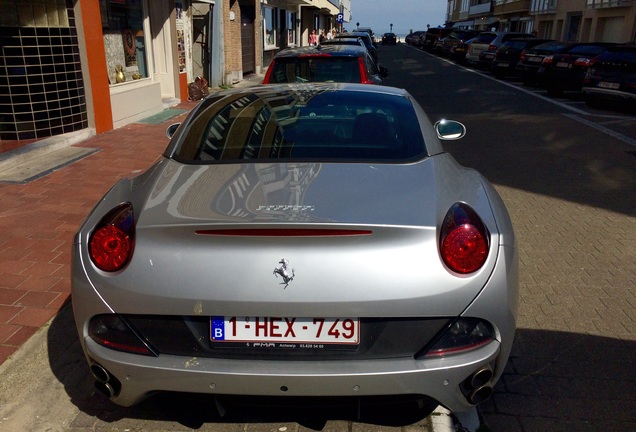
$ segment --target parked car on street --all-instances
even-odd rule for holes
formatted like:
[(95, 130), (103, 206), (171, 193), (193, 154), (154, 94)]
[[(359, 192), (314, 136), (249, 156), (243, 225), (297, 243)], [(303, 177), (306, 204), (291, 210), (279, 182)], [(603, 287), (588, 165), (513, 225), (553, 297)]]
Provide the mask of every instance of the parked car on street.
[(431, 122), (413, 96), (403, 89), (355, 84), (310, 83), (261, 86), (215, 92), (199, 102), (182, 123), (168, 128), (169, 144), (160, 159), (142, 175), (120, 179), (95, 206), (77, 232), (73, 241), (71, 285), (74, 317), (80, 344), (99, 391), (116, 404), (130, 406), (160, 391), (215, 395), (252, 395), (277, 398), (394, 396), (431, 400), (455, 412), (467, 410), (486, 399), (506, 366), (515, 333), (519, 291), (518, 252), (510, 216), (495, 188), (475, 170), (462, 167), (442, 147), (440, 139), (460, 139), (466, 128), (454, 120)]
[(545, 87), (548, 93), (553, 96), (561, 95), (565, 91), (580, 91), (582, 87), (583, 81), (589, 65), (592, 58), (600, 54), (616, 44), (599, 42), (591, 42), (589, 43), (577, 43), (570, 46), (564, 51), (545, 57), (537, 74), (537, 80), (540, 86)]
[(456, 44), (451, 48), (449, 56), (452, 60), (463, 65), (466, 61), (466, 55), (469, 49), (470, 44), (477, 39), (476, 37)]
[(378, 62), (377, 47), (372, 37), (366, 32), (358, 31), (360, 32), (350, 32), (337, 34), (334, 39), (345, 38), (357, 37), (361, 39), (364, 43), (366, 47), (373, 59), (376, 63)]
[(397, 43), (397, 35), (394, 33), (389, 33), (391, 32), (387, 33), (384, 33), (382, 37), (382, 45), (396, 45)]
[(441, 28), (429, 28), (426, 32), (422, 32), (419, 38), (419, 47), (424, 50), (429, 51), (433, 51), (434, 46), (436, 41), (444, 38), (454, 30), (451, 28)]
[(477, 30), (454, 30), (445, 37), (443, 38), (443, 42), (440, 48), (440, 54), (446, 56), (450, 56), (452, 52), (454, 47), (458, 44), (462, 44), (467, 40), (475, 38), (481, 32)]
[(549, 41), (548, 39), (530, 38), (512, 38), (505, 42), (497, 51), (491, 65), (491, 71), (495, 77), (502, 79), (508, 76), (516, 75), (516, 67), (521, 58), (521, 54), (524, 50)]
[(567, 49), (570, 44), (571, 43), (555, 41), (541, 43), (536, 46), (524, 49), (520, 55), (519, 61), (516, 66), (516, 71), (520, 76), (524, 85), (532, 85), (536, 84), (536, 77), (544, 58)]
[(511, 32), (483, 32), (478, 36), (476, 41), (471, 44), (469, 52), (466, 57), (467, 62), (483, 69), (490, 69), (491, 64), (495, 56), (496, 51), (509, 39), (523, 37), (530, 38), (537, 37), (529, 33)]
[(591, 106), (599, 106), (606, 102), (623, 103), (629, 107), (636, 108), (636, 44), (621, 44), (613, 47), (609, 47), (606, 51), (595, 57), (591, 61), (584, 79), (582, 89), (586, 103)]
[(418, 46), (419, 42), (420, 35), (426, 32), (422, 31), (414, 31), (416, 32), (409, 33), (405, 38), (405, 42), (407, 45)]
[(324, 46), (329, 45), (341, 45), (360, 46), (366, 49), (366, 45), (362, 39), (358, 37), (342, 37), (336, 38), (325, 40), (320, 44)]
[(316, 47), (312, 46), (283, 49), (275, 56), (267, 70), (263, 84), (307, 82), (331, 82), (377, 84), (383, 84), (383, 79), (389, 75), (385, 67), (378, 67), (366, 48), (360, 46), (350, 45), (324, 44)]

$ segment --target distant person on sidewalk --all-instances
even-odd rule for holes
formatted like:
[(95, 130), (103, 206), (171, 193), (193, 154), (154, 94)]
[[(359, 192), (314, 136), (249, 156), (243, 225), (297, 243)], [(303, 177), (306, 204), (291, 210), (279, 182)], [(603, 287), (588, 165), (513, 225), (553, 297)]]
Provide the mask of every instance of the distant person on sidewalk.
[(317, 39), (315, 30), (312, 30), (312, 31), (309, 37), (309, 44), (310, 46), (314, 46), (317, 45)]

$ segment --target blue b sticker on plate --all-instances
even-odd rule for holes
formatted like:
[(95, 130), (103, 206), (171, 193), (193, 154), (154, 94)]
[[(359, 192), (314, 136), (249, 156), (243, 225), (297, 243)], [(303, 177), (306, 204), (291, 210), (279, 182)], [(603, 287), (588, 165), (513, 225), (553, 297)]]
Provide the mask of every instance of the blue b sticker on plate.
[(225, 340), (224, 330), (225, 326), (224, 321), (224, 317), (214, 316), (211, 320), (211, 332), (212, 340), (221, 341)]

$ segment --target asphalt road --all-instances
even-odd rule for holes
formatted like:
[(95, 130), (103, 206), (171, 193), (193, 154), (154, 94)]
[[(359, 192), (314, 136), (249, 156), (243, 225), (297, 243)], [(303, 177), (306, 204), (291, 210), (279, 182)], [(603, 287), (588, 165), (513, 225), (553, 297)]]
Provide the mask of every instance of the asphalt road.
[[(521, 263), (521, 295), (518, 330), (509, 365), (491, 400), (478, 408), (485, 427), (493, 432), (590, 431), (636, 430), (636, 275), (636, 118), (633, 114), (587, 109), (574, 94), (557, 100), (512, 82), (502, 82), (403, 45), (380, 47), (380, 62), (391, 70), (387, 84), (409, 89), (433, 120), (450, 117), (466, 124), (469, 134), (460, 141), (446, 143), (446, 148), (462, 164), (478, 169), (495, 185), (510, 210), (519, 242)], [(248, 408), (223, 401), (220, 412), (214, 400), (166, 394), (128, 409), (114, 406), (93, 391), (92, 381), (79, 346), (70, 309), (66, 307), (13, 357), (0, 367), (0, 431), (186, 431), (190, 430), (211, 431), (430, 431), (439, 416), (428, 414), (432, 407), (330, 407), (326, 409), (303, 406)]]
[(484, 424), (493, 431), (599, 431), (636, 430), (636, 308), (636, 115), (628, 112), (588, 109), (576, 92), (555, 100), (539, 89), (527, 88), (513, 80), (502, 81), (402, 45), (383, 49), (379, 54), (391, 72), (387, 84), (406, 88), (415, 96), (434, 121), (441, 118), (450, 118), (464, 122), (469, 133), (461, 141), (447, 143), (445, 147), (460, 163), (478, 169), (495, 185), (510, 211), (520, 247), (521, 283), (518, 332), (506, 373), (495, 389), (494, 397), (479, 408)]

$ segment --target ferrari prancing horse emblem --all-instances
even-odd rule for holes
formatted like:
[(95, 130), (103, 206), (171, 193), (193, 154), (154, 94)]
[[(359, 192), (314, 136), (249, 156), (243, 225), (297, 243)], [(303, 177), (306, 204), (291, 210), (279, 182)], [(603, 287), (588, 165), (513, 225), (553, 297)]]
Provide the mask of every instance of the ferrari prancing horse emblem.
[(289, 284), (294, 278), (295, 274), (294, 269), (289, 267), (289, 261), (285, 259), (281, 259), (280, 263), (282, 267), (274, 269), (273, 273), (277, 278), (279, 275), (283, 278), (283, 282), (280, 284), (284, 284), (286, 289)]

